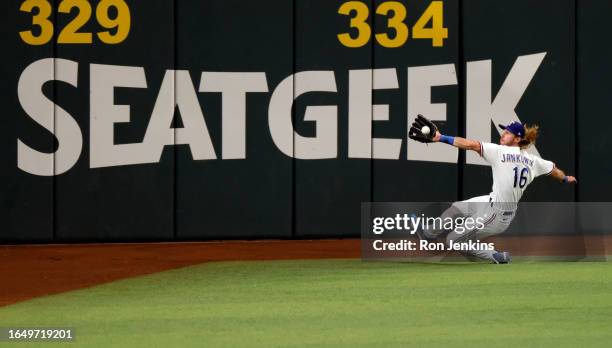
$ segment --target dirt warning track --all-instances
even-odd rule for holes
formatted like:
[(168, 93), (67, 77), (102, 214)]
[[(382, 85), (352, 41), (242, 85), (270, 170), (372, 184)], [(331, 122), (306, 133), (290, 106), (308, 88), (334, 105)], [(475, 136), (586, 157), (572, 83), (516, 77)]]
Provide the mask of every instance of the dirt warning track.
[(341, 258), (360, 258), (359, 240), (353, 239), (344, 240), (260, 241), (189, 242), (181, 243), (72, 244), (62, 245), (28, 245), (0, 246), (0, 276), (2, 280), (0, 291), (0, 306), (17, 302), (40, 296), (59, 293), (113, 281), (211, 261)]
[[(0, 275), (2, 282), (0, 289), (0, 306), (6, 305), (37, 297), (88, 287), (121, 279), (139, 276), (206, 262), (237, 260), (329, 259), (334, 258), (360, 258), (360, 239), (339, 239), (337, 240), (279, 240), (158, 243), (90, 244), (42, 245), (10, 245), (0, 246)], [(517, 256), (541, 255), (539, 256), (572, 255), (582, 257), (612, 254), (612, 238), (608, 236), (572, 237), (503, 237), (492, 239), (503, 250), (508, 250)]]

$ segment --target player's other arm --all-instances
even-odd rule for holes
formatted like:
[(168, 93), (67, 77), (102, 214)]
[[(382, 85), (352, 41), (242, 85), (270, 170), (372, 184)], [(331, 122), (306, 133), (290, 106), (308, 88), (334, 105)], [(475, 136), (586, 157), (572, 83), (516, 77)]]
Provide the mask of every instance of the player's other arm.
[(556, 167), (554, 167), (550, 173), (549, 176), (561, 182), (568, 183), (577, 183), (577, 179), (573, 176), (566, 176), (564, 172), (560, 169)]

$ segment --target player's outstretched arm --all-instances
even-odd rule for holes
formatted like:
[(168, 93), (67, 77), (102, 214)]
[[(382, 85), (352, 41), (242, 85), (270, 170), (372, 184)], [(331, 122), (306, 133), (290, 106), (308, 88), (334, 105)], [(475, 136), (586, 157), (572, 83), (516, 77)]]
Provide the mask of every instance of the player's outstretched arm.
[(473, 140), (460, 137), (455, 137), (442, 135), (438, 130), (432, 139), (435, 142), (443, 142), (461, 149), (466, 150), (471, 150), (480, 153), (481, 145), (480, 147), (480, 142)]
[(568, 183), (577, 183), (577, 179), (573, 176), (566, 176), (564, 172), (560, 169), (556, 167), (554, 167), (549, 176), (561, 182)]

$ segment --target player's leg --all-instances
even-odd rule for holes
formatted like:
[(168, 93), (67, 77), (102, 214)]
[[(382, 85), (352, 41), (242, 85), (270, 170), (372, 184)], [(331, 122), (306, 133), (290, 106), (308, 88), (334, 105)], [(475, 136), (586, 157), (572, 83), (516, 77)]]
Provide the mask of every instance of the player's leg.
[[(467, 200), (455, 202), (441, 214), (440, 218), (443, 221), (448, 218), (454, 219), (457, 217), (465, 217), (472, 216), (478, 213), (478, 211), (484, 209), (486, 206), (486, 202), (490, 202), (490, 197), (487, 195), (472, 198)], [(441, 236), (445, 232), (441, 225), (432, 224), (425, 227), (422, 231), (422, 235), (424, 239), (435, 239)]]
[[(488, 209), (480, 216), (484, 219), (484, 227), (480, 229), (474, 229), (460, 233), (456, 231), (451, 231), (448, 235), (446, 240), (448, 246), (451, 240), (454, 243), (460, 243), (472, 241), (482, 241), (487, 238), (504, 232), (510, 225), (513, 216), (508, 215), (501, 211), (496, 211), (492, 209)], [(509, 253), (504, 252), (500, 252), (496, 250), (472, 250), (460, 251), (464, 254), (496, 263), (508, 263), (510, 259)]]
[[(462, 234), (452, 231), (447, 235), (446, 242), (448, 246), (451, 243), (463, 243), (471, 241), (475, 241), (480, 240), (482, 243), (482, 239), (477, 237), (477, 231), (469, 231)], [(481, 259), (490, 261), (494, 261), (494, 255), (499, 252), (495, 250), (467, 250), (463, 251), (459, 251), (463, 254), (475, 257)]]

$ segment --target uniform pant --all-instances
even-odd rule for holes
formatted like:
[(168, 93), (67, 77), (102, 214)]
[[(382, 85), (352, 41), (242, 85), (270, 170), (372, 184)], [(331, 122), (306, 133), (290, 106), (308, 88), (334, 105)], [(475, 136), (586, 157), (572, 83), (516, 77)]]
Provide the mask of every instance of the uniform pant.
[[(467, 229), (461, 233), (456, 228), (447, 234), (446, 241), (449, 245), (451, 240), (455, 243), (460, 243), (479, 240), (482, 241), (486, 238), (502, 233), (508, 228), (515, 215), (515, 210), (503, 210), (495, 206), (489, 195), (471, 198), (467, 200), (453, 203), (441, 216), (442, 219), (449, 218), (454, 219), (459, 217), (479, 219), (484, 226), (480, 228)], [(468, 250), (460, 252), (466, 255), (493, 261), (492, 255), (498, 251), (493, 250)], [(429, 238), (438, 238), (445, 231), (440, 229), (425, 229), (425, 235)]]

